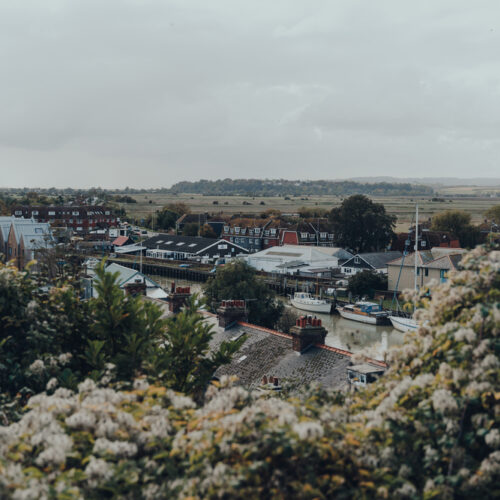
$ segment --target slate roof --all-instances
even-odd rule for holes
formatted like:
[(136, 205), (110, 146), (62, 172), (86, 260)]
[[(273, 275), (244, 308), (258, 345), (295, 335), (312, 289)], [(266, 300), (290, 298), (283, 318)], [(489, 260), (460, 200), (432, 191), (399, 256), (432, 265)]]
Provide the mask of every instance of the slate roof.
[[(449, 256), (454, 258), (458, 263), (461, 259), (465, 249), (457, 248), (442, 248), (436, 247), (432, 249), (418, 252), (418, 266), (426, 266), (433, 261)], [(415, 252), (405, 255), (404, 263), (404, 267), (413, 267), (415, 264)], [(392, 266), (400, 266), (402, 261), (402, 257), (388, 263)]]
[(390, 262), (397, 258), (402, 256), (401, 252), (397, 251), (390, 251), (388, 252), (376, 252), (364, 253), (358, 254), (344, 263), (343, 266), (348, 267), (350, 262), (356, 257), (358, 257), (365, 261), (366, 263), (374, 269), (379, 269), (387, 266), (388, 262)]
[(334, 348), (313, 346), (300, 355), (292, 349), (292, 343), (291, 336), (244, 323), (239, 323), (234, 327), (225, 331), (217, 326), (216, 317), (208, 316), (206, 321), (214, 326), (215, 333), (211, 343), (211, 348), (215, 349), (224, 341), (230, 341), (243, 333), (247, 334), (247, 338), (240, 350), (235, 354), (231, 363), (220, 367), (214, 376), (219, 377), (223, 375), (237, 375), (239, 384), (251, 389), (255, 389), (259, 386), (264, 375), (277, 377), (291, 388), (313, 382), (317, 382), (326, 387), (341, 388), (347, 385), (346, 370), (350, 363), (350, 355)]
[(43, 223), (33, 222), (31, 219), (29, 224), (25, 220), (20, 222), (15, 221), (12, 225), (17, 242), (19, 243), (22, 237), (25, 249), (35, 250), (42, 248), (48, 248), (54, 244), (54, 240), (50, 230), (50, 225), (47, 223)]
[(197, 254), (210, 247), (219, 243), (221, 243), (239, 248), (243, 252), (248, 253), (248, 250), (233, 243), (221, 239), (185, 236), (181, 236), (165, 234), (159, 234), (142, 242), (142, 245), (147, 248), (152, 250), (157, 249), (175, 251), (182, 253)]
[(452, 255), (446, 255), (438, 258), (428, 263), (424, 267), (428, 268), (437, 269), (445, 269), (443, 270), (457, 269), (460, 261), (462, 260), (462, 255), (458, 254)]

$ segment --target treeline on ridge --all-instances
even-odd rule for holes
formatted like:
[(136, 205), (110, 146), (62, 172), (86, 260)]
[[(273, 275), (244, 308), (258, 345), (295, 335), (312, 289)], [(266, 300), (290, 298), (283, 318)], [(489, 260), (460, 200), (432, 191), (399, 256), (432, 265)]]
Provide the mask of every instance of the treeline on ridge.
[(169, 191), (173, 193), (188, 193), (210, 195), (283, 196), (322, 195), (331, 195), (348, 196), (354, 194), (397, 196), (406, 195), (432, 195), (434, 192), (432, 187), (407, 183), (362, 183), (350, 181), (306, 180), (287, 180), (231, 179), (227, 178), (213, 181), (204, 179), (192, 182), (188, 181), (179, 182), (173, 185)]

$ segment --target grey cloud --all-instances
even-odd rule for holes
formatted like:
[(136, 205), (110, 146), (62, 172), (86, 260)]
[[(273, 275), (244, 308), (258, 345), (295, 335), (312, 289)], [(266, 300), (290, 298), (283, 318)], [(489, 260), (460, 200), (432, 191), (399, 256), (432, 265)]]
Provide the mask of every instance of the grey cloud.
[(141, 186), (167, 185), (182, 179), (253, 176), (330, 178), (358, 175), (407, 175), (406, 168), (419, 168), (419, 175), (432, 175), (438, 165), (440, 175), (469, 176), (472, 163), (475, 175), (495, 175), (500, 146), (497, 136), (499, 121), (500, 68), (498, 60), (500, 5), (495, 0), (474, 2), (439, 0), (412, 3), (396, 1), (255, 1), (73, 0), (19, 1), (0, 3), (0, 162), (5, 172), (1, 184)]

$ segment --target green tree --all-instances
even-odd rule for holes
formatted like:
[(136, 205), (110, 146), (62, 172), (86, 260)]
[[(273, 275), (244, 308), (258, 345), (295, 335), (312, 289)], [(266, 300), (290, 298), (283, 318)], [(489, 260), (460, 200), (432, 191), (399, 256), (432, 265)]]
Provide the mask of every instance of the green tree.
[(282, 303), (276, 300), (276, 295), (266, 285), (263, 281), (259, 280), (254, 269), (243, 261), (236, 261), (217, 269), (216, 276), (209, 279), (204, 288), (204, 292), (211, 310), (215, 311), (221, 300), (247, 300), (249, 322), (270, 328), (275, 326), (281, 315), (284, 307)]
[(488, 220), (492, 221), (497, 224), (500, 224), (500, 204), (492, 207), (485, 212), (485, 216)]
[(191, 213), (191, 211), (190, 207), (186, 203), (180, 202), (175, 202), (167, 204), (164, 208), (163, 206), (163, 210), (168, 210), (175, 213), (180, 217), (185, 214), (187, 214)]
[(167, 386), (173, 389), (193, 396), (199, 400), (213, 376), (218, 367), (231, 361), (232, 355), (239, 350), (246, 337), (241, 337), (235, 341), (223, 342), (218, 346), (217, 350), (210, 350), (210, 342), (214, 334), (212, 325), (206, 323), (203, 316), (198, 312), (198, 297), (193, 295), (187, 305), (177, 315), (167, 318), (166, 323), (167, 328), (162, 335), (160, 345), (154, 352), (151, 361), (148, 365), (148, 371), (152, 380), (159, 380)]
[(194, 223), (189, 223), (185, 224), (182, 230), (182, 235), (185, 236), (198, 236), (199, 229), (199, 225), (198, 224), (193, 222)]
[(366, 270), (357, 273), (349, 278), (348, 285), (348, 291), (357, 296), (367, 295), (369, 298), (373, 298), (375, 290), (387, 290), (387, 285), (388, 283), (387, 276), (371, 271)]
[(205, 224), (201, 227), (200, 232), (200, 236), (207, 238), (217, 238), (217, 235), (212, 227), (208, 224)]
[(121, 380), (131, 378), (135, 372), (139, 371), (152, 352), (166, 325), (160, 309), (154, 304), (141, 298), (123, 294), (117, 283), (119, 274), (106, 272), (103, 261), (96, 271), (95, 290), (98, 296), (90, 302), (91, 323), (85, 359), (97, 377), (104, 368), (106, 363), (113, 363), (116, 367), (116, 375)]
[(391, 215), (387, 214), (383, 204), (375, 203), (367, 197), (363, 195), (353, 195), (342, 202), (341, 206), (331, 210), (329, 217), (337, 244), (356, 253), (373, 251), (377, 251), (386, 247), (392, 240), (394, 234), (393, 230), (395, 226), (396, 217)]
[(168, 230), (175, 227), (175, 223), (179, 217), (178, 214), (167, 209), (165, 209), (156, 212), (153, 217), (152, 213), (147, 217), (145, 222), (147, 227), (156, 229), (161, 230)]
[(462, 247), (467, 248), (471, 248), (480, 243), (481, 236), (479, 228), (471, 224), (471, 215), (461, 210), (451, 210), (439, 213), (433, 216), (431, 229), (438, 231), (444, 231), (449, 232), (458, 238)]

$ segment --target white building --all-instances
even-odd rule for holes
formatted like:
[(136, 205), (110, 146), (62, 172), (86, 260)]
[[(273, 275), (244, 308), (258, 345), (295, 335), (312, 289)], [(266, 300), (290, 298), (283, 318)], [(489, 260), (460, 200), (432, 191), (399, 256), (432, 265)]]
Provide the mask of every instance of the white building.
[[(106, 268), (106, 272), (114, 273), (118, 273), (118, 285), (123, 291), (127, 285), (131, 285), (139, 283), (145, 283), (146, 287), (146, 296), (150, 298), (163, 299), (167, 297), (168, 295), (155, 281), (136, 270), (115, 263), (111, 263)], [(87, 261), (87, 273), (89, 277), (84, 282), (86, 298), (95, 297), (98, 295), (93, 282), (95, 276), (95, 272), (92, 265), (98, 265), (98, 262), (91, 262)]]
[(340, 248), (330, 247), (322, 247), (295, 245), (286, 245), (280, 246), (272, 247), (246, 257), (246, 262), (257, 270), (267, 272), (274, 272), (285, 274), (307, 273), (315, 269), (334, 269), (339, 268), (342, 262), (352, 257), (352, 254), (347, 251)]

